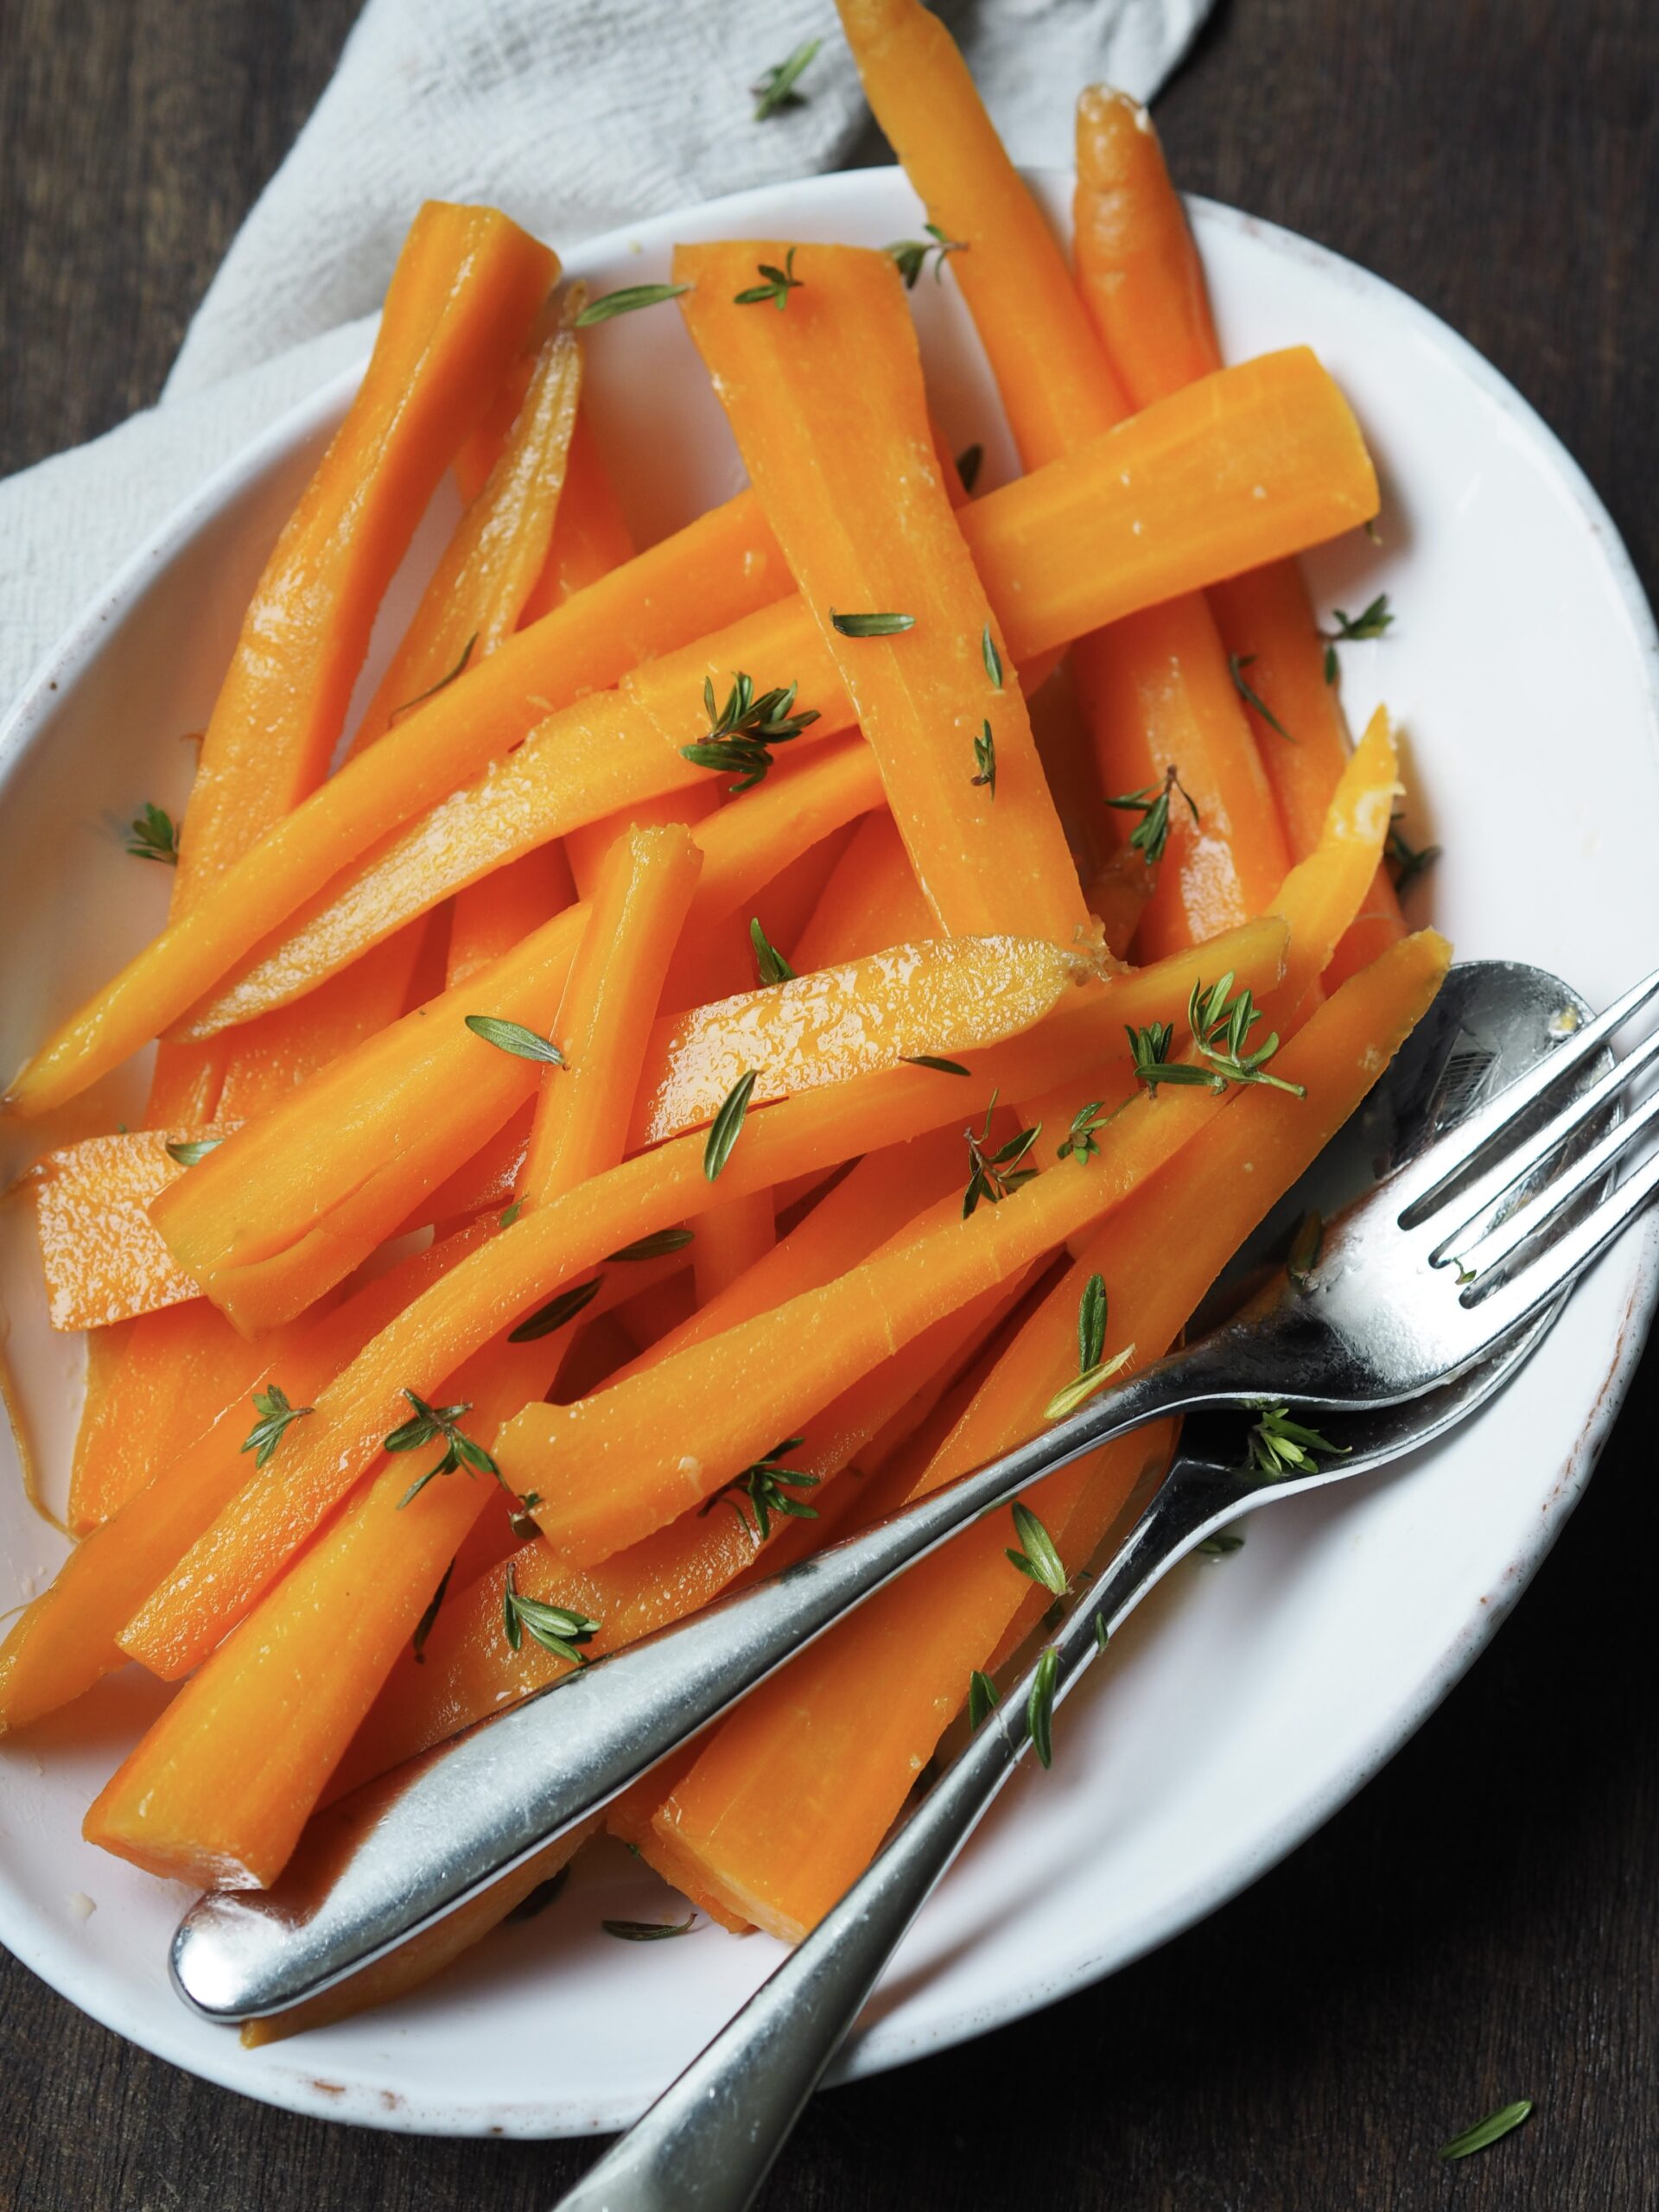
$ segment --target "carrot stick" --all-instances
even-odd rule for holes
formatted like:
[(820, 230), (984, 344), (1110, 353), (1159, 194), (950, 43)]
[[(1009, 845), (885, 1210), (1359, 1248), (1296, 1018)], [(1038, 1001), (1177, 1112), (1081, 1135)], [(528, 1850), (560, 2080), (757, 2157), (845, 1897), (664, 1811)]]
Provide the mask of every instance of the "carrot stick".
[[(908, 1066), (782, 1102), (752, 1116), (715, 1182), (706, 1175), (703, 1137), (677, 1138), (518, 1217), (434, 1284), (317, 1397), (315, 1411), (289, 1437), (281, 1484), (248, 1481), (196, 1543), (123, 1641), (148, 1663), (171, 1673), (194, 1662), (231, 1628), (351, 1486), (404, 1414), (406, 1390), (430, 1398), (463, 1361), (561, 1288), (645, 1236), (701, 1216), (718, 1202), (958, 1121), (966, 1085), (948, 1076)], [(978, 1096), (1000, 1084), (1009, 1095), (1036, 1095), (1069, 1076), (1076, 1083), (1121, 1045), (1122, 1024), (1166, 1020), (1179, 1029), (1199, 969), (1197, 956), (1122, 976), (1074, 996), (1027, 1035), (974, 1058)], [(1211, 980), (1224, 963), (1255, 990), (1267, 989), (1283, 968), (1284, 925), (1269, 919), (1207, 950), (1204, 965)]]
[[(1101, 337), (1136, 405), (1146, 406), (1219, 368), (1222, 359), (1199, 258), (1151, 118), (1129, 95), (1096, 86), (1079, 96), (1077, 123), (1076, 237), (1079, 283)], [(1248, 670), (1249, 685), (1281, 727), (1276, 729), (1252, 707), (1246, 709), (1291, 854), (1300, 859), (1314, 846), (1349, 747), (1338, 693), (1325, 679), (1324, 653), (1299, 567), (1287, 559), (1223, 582), (1210, 595), (1226, 647)], [(1333, 980), (1340, 980), (1404, 932), (1396, 896), (1381, 869), (1365, 912), (1333, 963)]]
[[(575, 902), (575, 894), (567, 859), (560, 844), (555, 842), (531, 850), (459, 893), (453, 903), (445, 987), (464, 982), (509, 952), (537, 927)], [(318, 995), (314, 993), (285, 1009), (300, 1017)]]
[[(1040, 471), (961, 509), (958, 522), (984, 577), (1008, 658), (1015, 666), (1104, 622), (1337, 533), (1376, 511), (1376, 479), (1351, 412), (1311, 353), (1298, 348), (1231, 371), (1160, 403), (1053, 468)], [(620, 641), (609, 615), (615, 600), (637, 616), (638, 571), (665, 552), (660, 546), (512, 639), (463, 686), (440, 693), (273, 830), (202, 900), (68, 1022), (13, 1081), (10, 1109), (35, 1114), (74, 1093), (185, 1013), (266, 934), (374, 841), (452, 791), (478, 766), (534, 728), (555, 673), (570, 683), (575, 639), (593, 654)], [(819, 642), (805, 608), (742, 632), (743, 651), (760, 644), (766, 658), (716, 661), (723, 683), (738, 665), (762, 681), (789, 681)], [(698, 736), (696, 697), (680, 701), (655, 790), (674, 788), (685, 765), (673, 747)], [(417, 880), (380, 934), (429, 905)], [(563, 825), (545, 814), (511, 851), (543, 842)], [(499, 841), (466, 880), (512, 855)], [(697, 570), (695, 588), (704, 595), (720, 580)]]
[(706, 1305), (749, 1272), (776, 1245), (772, 1192), (757, 1191), (715, 1208), (703, 1218), (693, 1258), (693, 1279), (699, 1305)]
[[(934, 466), (917, 343), (898, 272), (888, 257), (855, 248), (809, 247), (791, 315), (760, 315), (734, 302), (758, 264), (783, 262), (783, 246), (735, 243), (680, 247), (674, 268), (693, 288), (681, 303), (765, 507), (880, 766), (888, 801), (931, 906), (953, 935), (1019, 931), (1069, 945), (1086, 937), (1088, 920), (1040, 766), (1017, 680), (1003, 671), (988, 599)], [(900, 612), (908, 626), (900, 636), (844, 637), (833, 625), (834, 609)]]
[[(623, 567), (635, 556), (636, 548), (612, 480), (599, 453), (588, 416), (579, 410), (570, 445), (558, 524), (543, 571), (522, 612), (520, 626), (527, 626), (569, 598)], [(768, 550), (758, 540), (751, 549), (757, 566), (765, 567)]]
[[(949, 1719), (966, 1696), (969, 1669), (986, 1665), (1030, 1586), (1004, 1560), (1011, 1523), (998, 1515), (920, 1566), (745, 1700), (677, 1785), (655, 1824), (726, 1908), (790, 1941), (814, 1924), (869, 1859)], [(1302, 1102), (1263, 1090), (1240, 1097), (1119, 1211), (998, 1367), (928, 1473), (928, 1487), (1016, 1442), (1040, 1425), (1048, 1397), (1075, 1372), (1078, 1279), (1099, 1268), (1109, 1288), (1108, 1353), (1134, 1345), (1133, 1366), (1145, 1365), (1166, 1349), (1233, 1250), (1358, 1104), (1438, 989), (1450, 950), (1429, 932), (1397, 947), (1323, 1005), (1275, 1064), (1308, 1090)], [(1048, 1478), (1031, 1500), (1052, 1535), (1079, 1505), (1090, 1478), (1086, 1462)], [(1130, 1437), (1107, 1450), (1121, 1496), (1138, 1474), (1146, 1440)], [(1065, 1551), (1068, 1568), (1084, 1567), (1087, 1555)]]
[[(495, 211), (429, 202), (416, 217), (391, 280), (372, 360), (346, 418), (266, 565), (204, 740), (180, 844), (180, 894), (188, 899), (201, 853), (220, 868), (308, 793), (324, 776), (380, 599), (442, 475), (524, 338), (559, 266), (554, 255)], [(273, 625), (280, 627), (282, 651), (269, 648)]]
[[(915, 0), (840, 0), (842, 20), (874, 111), (935, 223), (964, 247), (949, 257), (983, 344), (1027, 467), (1051, 462), (1123, 418), (1130, 407), (1071, 278), (1061, 248), (1002, 145), (944, 24)], [(1164, 894), (1146, 918), (1145, 954), (1154, 958), (1196, 940), (1179, 931), (1198, 904), (1218, 929), (1262, 910), (1289, 861), (1273, 802), (1212, 619), (1199, 599), (1151, 610), (1119, 634), (1081, 639), (1075, 654), (1103, 796), (1123, 796), (1162, 779), (1170, 739), (1179, 733), (1179, 765), (1208, 828), (1202, 849), (1178, 832), (1159, 868)], [(1135, 817), (1115, 813), (1107, 825), (1126, 842)], [(1103, 655), (1118, 679), (1110, 686), (1094, 671)], [(1173, 715), (1165, 701), (1173, 690), (1182, 711)]]
[(45, 1156), (29, 1171), (25, 1180), (34, 1199), (36, 1230), (48, 1296), (48, 1315), (54, 1330), (68, 1331), (99, 1327), (196, 1298), (199, 1286), (174, 1260), (149, 1228), (146, 1209), (187, 1170), (168, 1147), (219, 1143), (230, 1132), (211, 1128), (203, 1133), (194, 1129), (147, 1129), (87, 1139)]
[(79, 1535), (108, 1515), (104, 1504), (105, 1480), (101, 1465), (108, 1434), (107, 1409), (111, 1391), (117, 1386), (137, 1323), (137, 1319), (89, 1332), (86, 1338), (86, 1368), (82, 1404), (73, 1451), (67, 1517), (70, 1533)]
[(804, 972), (823, 969), (874, 953), (886, 945), (918, 941), (931, 934), (931, 917), (891, 815), (883, 808), (865, 817), (824, 889), (803, 933), (791, 950), (794, 964)]
[(702, 855), (683, 827), (636, 830), (618, 839), (600, 875), (561, 1005), (556, 1031), (565, 1061), (542, 1081), (520, 1190), (527, 1205), (543, 1205), (621, 1158), (621, 1138), (641, 1077), (665, 970), (693, 894)]

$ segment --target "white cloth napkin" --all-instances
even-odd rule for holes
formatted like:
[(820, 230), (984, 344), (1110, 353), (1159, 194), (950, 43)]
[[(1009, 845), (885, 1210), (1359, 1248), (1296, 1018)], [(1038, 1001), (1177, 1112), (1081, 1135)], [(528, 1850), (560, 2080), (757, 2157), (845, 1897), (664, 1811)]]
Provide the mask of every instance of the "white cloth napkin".
[[(0, 714), (19, 693), (34, 665), (99, 586), (190, 491), (261, 429), (354, 357), (416, 207), (428, 196), (495, 203), (558, 248), (629, 219), (758, 184), (844, 165), (868, 143), (868, 114), (828, 0), (368, 0), (318, 107), (232, 245), (189, 330), (160, 404), (96, 441), (0, 482)], [(1072, 99), (1082, 83), (1107, 79), (1148, 99), (1182, 56), (1212, 0), (940, 0), (1016, 160), (1064, 164), (1071, 159)], [(803, 104), (755, 124), (750, 83), (815, 34), (823, 45), (802, 81)]]

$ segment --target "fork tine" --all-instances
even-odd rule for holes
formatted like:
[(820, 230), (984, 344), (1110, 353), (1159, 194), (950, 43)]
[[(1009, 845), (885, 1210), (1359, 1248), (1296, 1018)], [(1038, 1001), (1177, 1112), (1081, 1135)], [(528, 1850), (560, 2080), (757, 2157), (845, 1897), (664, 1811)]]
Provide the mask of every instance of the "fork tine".
[[(1455, 1208), (1459, 1224), (1442, 1236), (1429, 1255), (1430, 1264), (1440, 1265), (1453, 1255), (1465, 1259), (1486, 1234), (1478, 1224), (1511, 1187), (1523, 1179), (1566, 1142), (1592, 1124), (1613, 1098), (1659, 1056), (1659, 1031), (1656, 1031), (1539, 1129), (1499, 1156), (1485, 1173), (1459, 1186), (1454, 1198), (1447, 1199), (1441, 1212)], [(1566, 1186), (1559, 1179), (1548, 1185), (1551, 1198)]]
[(1503, 1135), (1559, 1082), (1594, 1057), (1624, 1024), (1659, 995), (1659, 969), (1630, 988), (1597, 1019), (1573, 1033), (1533, 1068), (1398, 1173), (1395, 1182), (1401, 1205), (1401, 1226), (1415, 1228), (1437, 1208)]
[(1544, 1235), (1580, 1194), (1604, 1179), (1611, 1165), (1659, 1118), (1659, 1091), (1655, 1092), (1628, 1116), (1608, 1130), (1585, 1155), (1542, 1188), (1511, 1216), (1456, 1253), (1454, 1257), (1479, 1277), (1489, 1277), (1536, 1233)]
[(1585, 1219), (1552, 1243), (1530, 1236), (1511, 1256), (1512, 1273), (1483, 1296), (1478, 1284), (1464, 1292), (1461, 1302), (1483, 1327), (1486, 1346), (1495, 1343), (1537, 1312), (1587, 1268), (1659, 1194), (1659, 1154), (1649, 1158)]

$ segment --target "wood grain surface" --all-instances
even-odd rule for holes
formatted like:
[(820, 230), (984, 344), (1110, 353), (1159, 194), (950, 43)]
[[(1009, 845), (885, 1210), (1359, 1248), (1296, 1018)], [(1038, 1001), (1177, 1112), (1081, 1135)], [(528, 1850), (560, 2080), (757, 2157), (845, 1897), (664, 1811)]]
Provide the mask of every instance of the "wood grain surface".
[[(1649, 1356), (1584, 1503), (1511, 1623), (1403, 1755), (1325, 1831), (1230, 1908), (1132, 1969), (1015, 2027), (815, 2104), (767, 2190), (768, 2212), (1035, 2206), (1120, 2212), (1647, 2211), (1659, 2202), (1659, 1737), (1653, 1698), (1659, 1678), (1659, 1505), (1653, 1457), (1659, 1357)], [(1464, 332), (1541, 408), (1606, 499), (1652, 594), (1659, 556), (1659, 10), (1636, 0), (1225, 0), (1159, 111), (1182, 181), (1318, 238), (1402, 285)], [(0, 0), (0, 471), (95, 434), (153, 397), (219, 254), (327, 79), (355, 0)], [(0, 1977), (0, 2203), (18, 2212), (383, 2212), (545, 2208), (589, 2160), (592, 2146), (439, 2141), (362, 2133), (288, 2116), (198, 2082), (122, 2044), (8, 1961)], [(1441, 2166), (1435, 2146), (1469, 2121), (1517, 2094), (1537, 2101), (1529, 2127), (1461, 2167)], [(1597, 775), (1594, 729), (1562, 731), (1562, 775)], [(1539, 896), (1549, 897), (1550, 792), (1536, 809)], [(1478, 821), (1444, 825), (1447, 842), (1481, 835)]]

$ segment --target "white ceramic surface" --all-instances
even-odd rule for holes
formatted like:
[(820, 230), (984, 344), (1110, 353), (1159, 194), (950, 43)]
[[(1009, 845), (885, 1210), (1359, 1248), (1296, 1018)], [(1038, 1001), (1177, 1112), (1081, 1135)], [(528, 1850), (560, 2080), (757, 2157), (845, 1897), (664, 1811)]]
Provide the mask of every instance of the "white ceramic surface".
[[(1395, 1750), (1464, 1669), (1529, 1577), (1580, 1492), (1638, 1350), (1655, 1295), (1653, 1230), (1627, 1240), (1581, 1289), (1533, 1366), (1472, 1427), (1405, 1470), (1259, 1519), (1236, 1558), (1178, 1570), (1061, 1720), (1053, 1771), (1024, 1773), (927, 1910), (876, 1996), (841, 2071), (863, 2075), (1009, 2019), (1129, 1961), (1229, 1897), (1311, 1832)], [(1659, 817), (1659, 641), (1611, 523), (1573, 464), (1508, 384), (1440, 322), (1389, 286), (1313, 245), (1221, 207), (1194, 210), (1225, 340), (1234, 358), (1300, 340), (1315, 346), (1358, 408), (1387, 487), (1381, 549), (1357, 536), (1311, 562), (1319, 604), (1357, 608), (1386, 588), (1399, 618), (1385, 641), (1343, 650), (1344, 701), (1355, 724), (1385, 695), (1411, 739), (1414, 823), (1448, 849), (1420, 901), (1465, 954), (1540, 962), (1600, 1002), (1659, 957), (1653, 849)], [(652, 1916), (672, 1900), (620, 1850), (590, 1855), (542, 1918), (498, 1932), (436, 1986), (393, 2007), (254, 2055), (187, 2013), (167, 1986), (164, 1947), (185, 1897), (81, 1843), (79, 1814), (159, 1694), (130, 1674), (59, 1721), (0, 1750), (0, 1936), (48, 1982), (109, 2025), (197, 2074), (290, 2108), (399, 2129), (536, 2135), (615, 2127), (660, 2088), (771, 1967), (777, 1947), (706, 1929), (671, 1945), (623, 1946), (600, 1932), (601, 1916)], [(321, 392), (201, 493), (91, 606), (0, 735), (0, 880), (7, 893), (0, 1052), (8, 1065), (161, 920), (167, 880), (120, 854), (120, 829), (143, 798), (182, 803), (190, 759), (179, 734), (200, 726), (263, 555), (351, 389), (350, 377)], [(591, 360), (600, 434), (642, 538), (659, 534), (739, 485), (731, 439), (671, 309), (595, 330)], [(899, 174), (882, 168), (733, 199), (596, 243), (569, 264), (601, 289), (663, 276), (673, 239), (749, 234), (880, 243), (914, 232), (920, 213)], [(79, 1388), (79, 1346), (47, 1331), (21, 1208), (0, 1217), (9, 1357), (52, 1484), (63, 1483)], [(1014, 466), (977, 344), (952, 287), (925, 281), (913, 296), (939, 415), (953, 443), (985, 442), (988, 484)], [(10, 1459), (0, 1471), (0, 1605), (39, 1588), (62, 1546), (26, 1509)], [(138, 1093), (132, 1071), (69, 1117), (74, 1133), (107, 1126)], [(1063, 220), (1066, 180), (1038, 182)], [(1595, 773), (1561, 772), (1592, 744)]]

